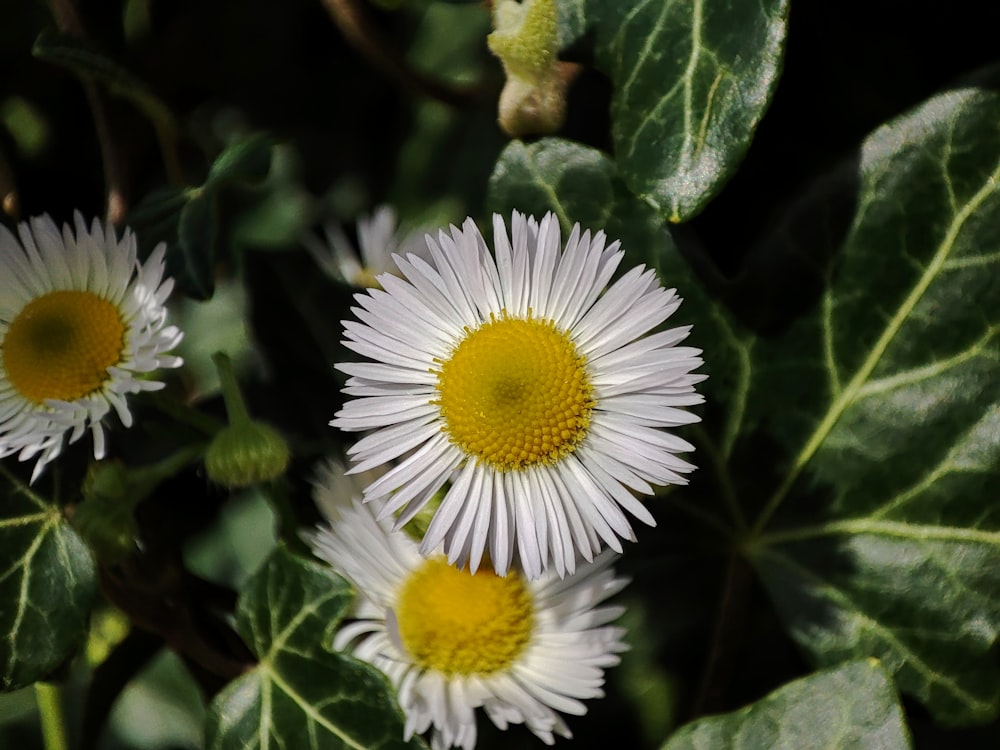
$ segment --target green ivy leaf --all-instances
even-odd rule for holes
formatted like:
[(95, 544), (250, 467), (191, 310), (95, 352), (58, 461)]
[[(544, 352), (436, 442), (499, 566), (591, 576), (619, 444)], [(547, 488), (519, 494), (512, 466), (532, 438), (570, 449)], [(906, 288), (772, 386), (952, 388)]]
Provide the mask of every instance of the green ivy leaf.
[(278, 547), (263, 567), (247, 581), (237, 606), (237, 629), (261, 661), (251, 672), (230, 684), (212, 701), (207, 722), (207, 747), (211, 750), (282, 747), (316, 750), (323, 748), (381, 749), (425, 747), (418, 738), (404, 743), (402, 718), (385, 677), (371, 666), (330, 650), (334, 629), (352, 601), (350, 586), (320, 563), (299, 557), (282, 547)]
[(959, 724), (989, 721), (1000, 710), (1000, 668), (995, 657), (1000, 632), (1000, 387), (1000, 130), (1000, 96), (994, 87), (969, 87), (945, 93), (876, 131), (863, 144), (855, 166), (855, 209), (841, 248), (829, 258), (787, 233), (762, 248), (749, 273), (797, 262), (817, 284), (811, 304), (775, 338), (759, 341), (752, 354), (752, 377), (745, 392), (747, 434), (764, 430), (774, 441), (771, 460), (780, 476), (764, 497), (746, 547), (792, 635), (820, 666), (867, 654), (879, 658), (904, 690), (922, 700), (940, 722)]
[(615, 154), (623, 179), (635, 193), (651, 203), (671, 222), (682, 222), (696, 215), (731, 177), (749, 147), (755, 129), (768, 106), (780, 74), (789, 5), (788, 0), (691, 0), (683, 2), (649, 2), (637, 0), (563, 0), (560, 5), (560, 40), (564, 47), (578, 40), (588, 28), (594, 35), (596, 66), (611, 78), (614, 88), (611, 110)]
[(890, 680), (876, 660), (853, 662), (815, 674), (788, 684), (755, 703), (738, 711), (695, 721), (682, 728), (663, 746), (663, 750), (732, 750), (768, 748), (772, 750), (822, 750), (828, 748), (843, 750), (901, 750), (911, 747), (898, 700)]
[(516, 141), (511, 142), (500, 155), (490, 180), (487, 202), (491, 210), (501, 214), (509, 227), (511, 212), (516, 209), (540, 219), (546, 211), (553, 211), (559, 218), (564, 234), (577, 222), (593, 231), (604, 229), (610, 241), (619, 239), (633, 263), (643, 263), (658, 268), (662, 256), (674, 250), (673, 242), (654, 209), (635, 198), (617, 175), (614, 162), (599, 151), (574, 142), (556, 138), (544, 138), (529, 145)]
[[(759, 252), (747, 274), (742, 295), (760, 309), (776, 300), (783, 309), (794, 303), (797, 320), (746, 314), (768, 330), (762, 336), (741, 325), (719, 302), (722, 283), (701, 284), (677, 252), (660, 253), (660, 276), (687, 299), (678, 316), (695, 327), (688, 342), (703, 349), (709, 380), (699, 387), (708, 397), (703, 422), (685, 433), (697, 443), (699, 470), (690, 487), (667, 498), (736, 540), (750, 557), (792, 635), (820, 667), (867, 656), (879, 658), (903, 690), (923, 701), (940, 722), (965, 724), (991, 720), (1000, 705), (1000, 673), (994, 657), (1000, 625), (1000, 509), (995, 500), (1000, 494), (1000, 287), (994, 282), (1000, 260), (1000, 95), (987, 88), (968, 88), (943, 95), (877, 132), (863, 145), (854, 176), (841, 172), (804, 197), (805, 204)], [(575, 204), (588, 211), (586, 182), (569, 180), (556, 162), (537, 169), (549, 141), (527, 147), (513, 143), (501, 159), (490, 187), (494, 201), (540, 210)], [(591, 154), (593, 170), (615, 185), (614, 164)], [(852, 199), (830, 194), (831, 186), (854, 188)], [(838, 232), (835, 217), (847, 215), (846, 230)], [(598, 203), (615, 193), (595, 191)]]
[(97, 590), (96, 567), (89, 549), (65, 520), (59, 508), (46, 502), (25, 485), (5, 471), (0, 471), (3, 515), (0, 519), (0, 690), (10, 691), (43, 679), (74, 653), (86, 637), (90, 612)]

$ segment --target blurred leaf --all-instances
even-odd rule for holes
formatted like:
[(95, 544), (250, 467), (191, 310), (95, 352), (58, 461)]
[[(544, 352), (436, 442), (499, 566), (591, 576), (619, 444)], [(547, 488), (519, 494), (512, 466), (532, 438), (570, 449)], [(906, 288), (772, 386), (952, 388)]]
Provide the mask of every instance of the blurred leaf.
[(124, 67), (110, 58), (84, 39), (52, 29), (45, 29), (38, 35), (31, 53), (38, 58), (67, 69), (82, 78), (95, 81), (107, 88), (110, 93), (129, 100), (136, 106), (154, 123), (161, 138), (175, 140), (179, 129), (170, 107), (135, 75)]
[(214, 291), (214, 269), (217, 241), (215, 193), (205, 188), (168, 188), (150, 194), (129, 214), (129, 223), (136, 232), (147, 254), (161, 241), (167, 244), (166, 262), (169, 275), (174, 278), (180, 290), (189, 297), (201, 300), (209, 299)]
[(687, 725), (670, 738), (661, 750), (760, 750), (824, 750), (830, 748), (841, 750), (902, 750), (911, 746), (899, 703), (891, 682), (876, 660), (854, 662), (821, 672), (788, 684), (748, 707), (728, 714), (702, 719)]
[(206, 187), (237, 181), (252, 182), (260, 182), (266, 178), (271, 164), (271, 159), (274, 142), (270, 136), (260, 133), (256, 133), (236, 141), (223, 150), (213, 163), (205, 183)]
[[(773, 458), (782, 478), (768, 493), (752, 532), (750, 555), (793, 636), (820, 666), (863, 655), (878, 656), (903, 690), (921, 699), (939, 721), (956, 724), (988, 721), (1000, 710), (1000, 669), (996, 657), (1000, 627), (1000, 367), (1000, 130), (1000, 97), (995, 88), (968, 88), (942, 94), (880, 129), (865, 141), (858, 157), (856, 212), (842, 249), (830, 261), (813, 254), (825, 282), (812, 306), (777, 339), (760, 341), (753, 351), (752, 377), (745, 397), (747, 430), (765, 429), (779, 444)], [(816, 250), (784, 236), (760, 253), (795, 253), (807, 260)]]
[(509, 227), (511, 214), (514, 209), (533, 215), (539, 219), (551, 209), (558, 217), (565, 235), (576, 221), (590, 231), (605, 230), (610, 242), (619, 238), (631, 262), (635, 264), (642, 262), (658, 269), (662, 254), (674, 252), (673, 242), (657, 214), (651, 207), (635, 198), (617, 175), (614, 162), (596, 149), (558, 138), (545, 138), (529, 145), (513, 140), (500, 155), (489, 184), (488, 205), (491, 210), (501, 214)]
[(403, 720), (385, 677), (371, 666), (329, 650), (334, 630), (353, 598), (349, 586), (324, 565), (297, 556), (280, 546), (261, 569), (246, 582), (237, 607), (237, 629), (261, 661), (253, 671), (232, 683), (210, 704), (206, 746), (211, 749), (266, 747), (272, 742), (278, 747), (301, 748), (412, 748), (424, 747), (419, 739), (403, 742)]
[(4, 470), (0, 475), (0, 490), (4, 511), (0, 521), (0, 672), (0, 689), (7, 691), (28, 685), (46, 677), (74, 652), (86, 637), (90, 610), (97, 590), (95, 563), (89, 549), (64, 519), (59, 508), (48, 503)]
[(788, 0), (696, 0), (692, 2), (661, 3), (632, 0), (564, 0), (560, 4), (560, 40), (564, 47), (576, 42), (588, 30), (594, 33), (595, 64), (612, 79), (614, 90), (611, 108), (614, 149), (623, 179), (636, 194), (651, 202), (671, 222), (685, 221), (697, 214), (731, 177), (749, 147), (755, 129), (768, 106), (780, 74), (788, 11)]

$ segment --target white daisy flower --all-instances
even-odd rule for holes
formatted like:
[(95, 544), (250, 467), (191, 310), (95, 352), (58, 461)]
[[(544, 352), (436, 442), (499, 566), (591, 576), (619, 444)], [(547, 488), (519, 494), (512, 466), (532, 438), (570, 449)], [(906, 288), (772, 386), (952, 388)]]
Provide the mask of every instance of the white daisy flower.
[(494, 216), (495, 260), (472, 220), (428, 240), (432, 263), (414, 256), (395, 259), (403, 277), (379, 276), (383, 289), (356, 295), (359, 322), (345, 321), (345, 346), (376, 361), (336, 365), (350, 377), (343, 392), (352, 397), (330, 424), (348, 431), (376, 430), (350, 448), (354, 473), (399, 460), (385, 475), (365, 488), (365, 500), (385, 499), (382, 517), (398, 514), (397, 528), (410, 520), (444, 486), (450, 483), (420, 548), (426, 554), (443, 543), (449, 561), (477, 569), (485, 552), (501, 576), (515, 563), (532, 579), (552, 565), (560, 576), (574, 572), (578, 555), (590, 562), (604, 544), (621, 552), (620, 538), (635, 540), (626, 511), (650, 526), (655, 519), (633, 493), (653, 494), (653, 485), (681, 484), (693, 466), (676, 455), (694, 447), (666, 429), (700, 420), (684, 408), (702, 402), (693, 385), (705, 378), (691, 372), (701, 364), (700, 350), (677, 345), (689, 334), (689, 325), (646, 335), (670, 316), (682, 302), (673, 289), (662, 289), (653, 270), (637, 266), (608, 286), (624, 254), (617, 241), (606, 246), (605, 234), (574, 229), (561, 249), (559, 221), (550, 213), (540, 223), (514, 212), (510, 240), (501, 216)]
[(391, 258), (398, 253), (426, 256), (427, 252), (421, 233), (403, 233), (399, 231), (396, 212), (390, 205), (381, 204), (375, 208), (371, 215), (361, 216), (357, 222), (358, 249), (356, 250), (338, 223), (330, 223), (325, 228), (326, 244), (311, 236), (306, 238), (304, 245), (316, 262), (330, 277), (357, 287), (365, 288), (377, 286), (376, 275), (385, 272), (396, 273)]
[(127, 228), (119, 241), (111, 225), (104, 227), (95, 219), (88, 231), (81, 214), (75, 214), (75, 229), (65, 224), (61, 232), (48, 216), (37, 217), (17, 226), (20, 240), (0, 225), (0, 458), (15, 454), (23, 461), (38, 456), (31, 481), (61, 452), (66, 432), (72, 444), (89, 428), (93, 436), (95, 458), (102, 458), (106, 450), (102, 420), (113, 408), (124, 426), (131, 426), (133, 420), (124, 396), (129, 393), (162, 388), (164, 384), (142, 376), (159, 368), (180, 366), (181, 358), (167, 354), (183, 337), (177, 327), (167, 326), (165, 302), (174, 284), (170, 279), (163, 280), (165, 245), (159, 245), (145, 263), (138, 262), (135, 237)]
[[(572, 736), (561, 714), (581, 715), (587, 712), (582, 700), (603, 697), (604, 668), (618, 664), (625, 630), (608, 624), (623, 614), (623, 606), (597, 606), (627, 585), (610, 566), (615, 556), (609, 551), (565, 580), (554, 576), (528, 581), (515, 571), (503, 577), (486, 568), (474, 574), (450, 565), (441, 553), (423, 558), (415, 541), (402, 531), (393, 531), (389, 520), (376, 521), (377, 500), (369, 504), (317, 497), (320, 506), (334, 513), (330, 527), (321, 527), (309, 537), (315, 552), (355, 586), (354, 620), (342, 625), (332, 641), (335, 649), (344, 650), (384, 671), (398, 691), (398, 700), (406, 718), (404, 739), (430, 731), (433, 750), (457, 747), (473, 750), (477, 737), (475, 710), (481, 707), (499, 729), (521, 723), (549, 745), (556, 735)], [(343, 490), (320, 488), (318, 495), (333, 495)]]

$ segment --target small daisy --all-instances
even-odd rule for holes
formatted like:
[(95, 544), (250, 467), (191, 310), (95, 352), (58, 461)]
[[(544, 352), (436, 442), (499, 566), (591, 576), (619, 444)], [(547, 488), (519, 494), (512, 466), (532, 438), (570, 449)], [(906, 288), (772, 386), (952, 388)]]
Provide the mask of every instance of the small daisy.
[(700, 350), (677, 345), (689, 334), (689, 326), (652, 333), (681, 305), (674, 289), (662, 289), (653, 270), (637, 266), (608, 286), (623, 256), (618, 241), (606, 246), (605, 234), (573, 229), (563, 249), (557, 218), (549, 213), (540, 223), (514, 212), (510, 239), (501, 216), (494, 216), (495, 260), (472, 220), (427, 240), (432, 262), (413, 256), (394, 258), (403, 277), (378, 276), (382, 288), (356, 295), (359, 322), (345, 321), (345, 346), (376, 361), (336, 365), (350, 377), (343, 392), (352, 397), (330, 424), (348, 431), (376, 430), (350, 448), (355, 473), (398, 460), (398, 464), (365, 489), (364, 500), (386, 499), (382, 516), (398, 514), (397, 528), (408, 522), (443, 486), (448, 486), (420, 548), (425, 554), (443, 544), (449, 561), (477, 569), (485, 553), (501, 576), (516, 562), (529, 578), (538, 577), (552, 563), (560, 576), (574, 572), (578, 555), (590, 562), (605, 544), (621, 552), (620, 538), (635, 540), (626, 511), (651, 526), (655, 519), (633, 493), (653, 494), (653, 485), (681, 484), (693, 466), (676, 455), (694, 448), (668, 429), (700, 420), (684, 408), (702, 402), (693, 386), (705, 377), (691, 372), (701, 364)]
[(371, 216), (361, 216), (357, 221), (358, 250), (355, 249), (339, 224), (331, 223), (325, 227), (326, 245), (313, 236), (307, 237), (304, 244), (318, 265), (330, 276), (353, 286), (365, 288), (377, 286), (376, 275), (385, 272), (396, 273), (391, 260), (395, 253), (427, 255), (426, 247), (421, 233), (400, 233), (396, 213), (391, 206), (383, 204), (376, 207)]
[(424, 558), (413, 540), (403, 531), (393, 531), (389, 519), (378, 521), (373, 510), (382, 503), (322, 499), (343, 490), (320, 487), (318, 502), (331, 515), (331, 527), (322, 527), (309, 537), (316, 553), (353, 584), (357, 592), (352, 621), (339, 629), (332, 644), (384, 671), (398, 691), (398, 699), (406, 718), (405, 739), (430, 730), (433, 750), (455, 747), (472, 750), (477, 742), (475, 709), (482, 708), (499, 729), (521, 723), (549, 745), (556, 735), (572, 736), (560, 713), (582, 716), (587, 710), (581, 700), (603, 697), (604, 669), (619, 663), (619, 653), (625, 650), (623, 628), (608, 625), (623, 613), (623, 606), (597, 606), (622, 589), (628, 581), (616, 577), (610, 565), (614, 558), (610, 551), (565, 580), (552, 576), (528, 582), (516, 571), (502, 577), (487, 568), (474, 573), (451, 566), (441, 553)]
[(129, 393), (162, 388), (164, 384), (142, 377), (159, 368), (180, 366), (182, 359), (167, 354), (183, 337), (176, 327), (167, 326), (165, 302), (174, 284), (170, 279), (163, 280), (165, 245), (159, 245), (144, 264), (138, 262), (135, 237), (127, 228), (119, 241), (113, 229), (95, 220), (88, 231), (81, 214), (75, 214), (75, 231), (67, 224), (61, 232), (48, 216), (37, 217), (17, 227), (20, 240), (0, 225), (0, 458), (15, 454), (23, 461), (38, 456), (31, 481), (62, 451), (64, 434), (69, 432), (69, 443), (77, 441), (89, 427), (93, 437), (95, 458), (105, 454), (105, 437), (101, 421), (113, 408), (124, 426), (131, 426), (133, 420), (124, 396)]

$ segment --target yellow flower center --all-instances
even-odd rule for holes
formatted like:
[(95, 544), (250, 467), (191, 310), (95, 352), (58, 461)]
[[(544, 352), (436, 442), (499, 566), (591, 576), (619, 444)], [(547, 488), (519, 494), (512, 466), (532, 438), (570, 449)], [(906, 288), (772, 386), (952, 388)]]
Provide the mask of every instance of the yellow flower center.
[(3, 368), (10, 383), (26, 399), (41, 405), (46, 399), (75, 400), (96, 390), (108, 379), (107, 368), (121, 362), (126, 327), (115, 305), (89, 291), (55, 291), (40, 296), (28, 303), (9, 325), (0, 353)]
[(398, 599), (396, 611), (401, 640), (406, 650), (419, 666), (449, 675), (488, 674), (508, 669), (528, 645), (534, 623), (532, 598), (522, 578), (516, 572), (500, 578), (491, 570), (481, 569), (474, 574), (449, 565), (443, 556), (424, 561), (405, 582)]
[(437, 372), (440, 409), (450, 438), (462, 450), (500, 471), (518, 470), (538, 464), (551, 463), (572, 452), (586, 435), (594, 402), (585, 362), (566, 332), (557, 329), (551, 321), (509, 318), (505, 313), (467, 334)]

